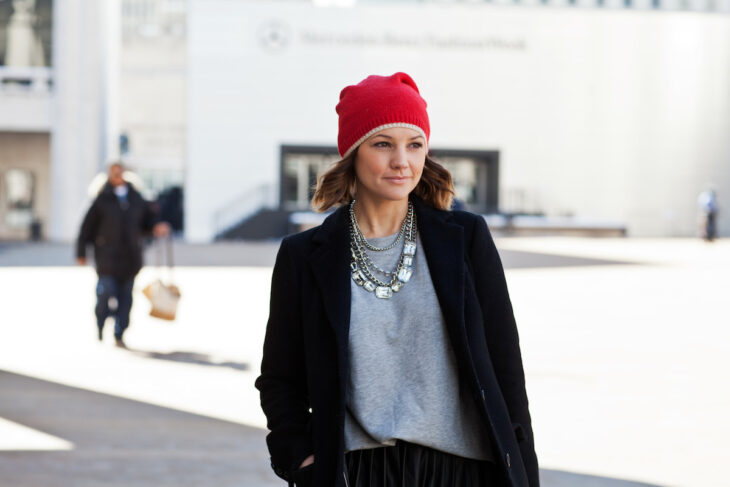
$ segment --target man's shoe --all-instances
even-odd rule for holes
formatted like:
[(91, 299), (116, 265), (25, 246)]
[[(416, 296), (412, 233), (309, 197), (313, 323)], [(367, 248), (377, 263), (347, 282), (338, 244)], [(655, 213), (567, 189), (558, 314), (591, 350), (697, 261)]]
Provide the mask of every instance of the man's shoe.
[(115, 343), (116, 347), (126, 349), (127, 347), (123, 340), (120, 338), (115, 338), (116, 342)]
[(98, 328), (98, 340), (101, 341), (102, 341), (103, 337), (102, 333), (102, 329), (100, 328)]

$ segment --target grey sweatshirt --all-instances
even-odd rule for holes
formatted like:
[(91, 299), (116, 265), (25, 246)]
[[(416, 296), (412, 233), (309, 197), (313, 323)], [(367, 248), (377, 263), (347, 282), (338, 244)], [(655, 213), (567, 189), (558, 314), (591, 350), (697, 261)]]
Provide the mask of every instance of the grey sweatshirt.
[[(399, 439), (468, 458), (489, 460), (493, 458), (485, 428), (476, 408), (476, 403), (467, 389), (460, 387), (455, 356), (447, 332), (421, 243), (418, 238), (413, 274), (409, 282), (390, 299), (378, 299), (372, 292), (368, 292), (351, 280), (351, 311), (349, 341), (350, 372), (345, 427), (345, 451), (392, 445)], [(402, 242), (393, 249), (383, 252), (367, 251), (373, 262), (384, 270), (391, 271), (398, 260), (403, 246)], [(369, 239), (374, 246), (383, 247), (395, 240), (393, 236)]]

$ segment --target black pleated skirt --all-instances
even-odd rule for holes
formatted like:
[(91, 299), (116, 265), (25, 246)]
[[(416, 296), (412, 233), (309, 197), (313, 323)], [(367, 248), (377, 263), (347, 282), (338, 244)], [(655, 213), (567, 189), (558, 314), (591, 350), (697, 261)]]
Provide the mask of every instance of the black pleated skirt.
[(439, 451), (429, 448), (400, 440), (393, 446), (347, 452), (345, 459), (348, 475), (349, 487), (502, 487), (506, 483), (499, 477), (495, 463), (469, 459)]

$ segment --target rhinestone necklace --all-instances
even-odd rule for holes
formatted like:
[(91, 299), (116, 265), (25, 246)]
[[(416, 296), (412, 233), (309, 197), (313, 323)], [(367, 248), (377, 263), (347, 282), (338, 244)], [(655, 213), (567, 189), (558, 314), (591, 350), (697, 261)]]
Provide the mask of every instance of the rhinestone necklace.
[[(407, 214), (395, 241), (386, 247), (380, 248), (370, 245), (362, 233), (357, 222), (354, 211), (355, 199), (349, 206), (350, 226), (351, 276), (356, 284), (369, 292), (374, 292), (376, 297), (382, 299), (390, 299), (394, 292), (398, 292), (410, 279), (413, 271), (413, 261), (415, 256), (417, 228), (416, 219), (412, 203), (409, 201)], [(406, 238), (400, 256), (394, 269), (389, 272), (377, 267), (372, 261), (366, 250), (381, 251), (389, 250), (395, 247), (402, 238)], [(384, 275), (385, 281), (376, 277), (377, 272)]]

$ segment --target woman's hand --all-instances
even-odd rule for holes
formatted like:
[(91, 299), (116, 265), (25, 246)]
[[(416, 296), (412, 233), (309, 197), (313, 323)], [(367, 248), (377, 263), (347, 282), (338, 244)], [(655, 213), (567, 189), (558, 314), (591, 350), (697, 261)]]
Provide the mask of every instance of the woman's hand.
[(171, 226), (165, 222), (161, 222), (156, 224), (153, 228), (153, 236), (160, 238), (167, 237), (171, 232)]
[(299, 468), (300, 469), (304, 468), (305, 467), (314, 463), (314, 455), (310, 455), (303, 461)]

